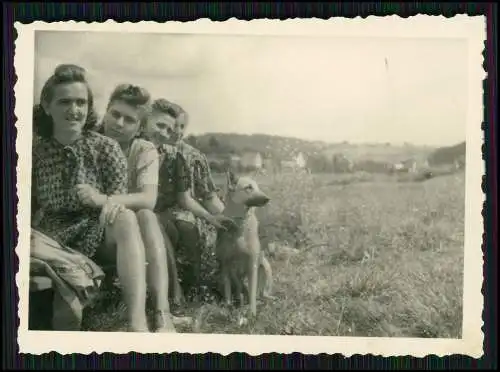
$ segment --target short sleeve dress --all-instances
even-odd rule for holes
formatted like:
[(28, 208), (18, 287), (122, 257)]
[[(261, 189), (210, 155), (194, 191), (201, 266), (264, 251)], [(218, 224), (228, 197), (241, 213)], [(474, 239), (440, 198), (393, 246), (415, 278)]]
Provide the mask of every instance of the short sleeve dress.
[[(216, 228), (204, 219), (197, 217), (191, 212), (182, 208), (177, 202), (177, 193), (190, 190), (193, 198), (200, 202), (208, 200), (216, 189), (206, 157), (198, 150), (187, 144), (183, 142), (175, 146), (163, 145), (158, 150), (162, 158), (160, 166), (158, 198), (155, 211), (160, 214), (166, 211), (173, 218), (173, 222), (182, 221), (192, 224), (197, 230), (200, 238), (199, 245), (202, 256), (202, 281), (211, 286), (217, 266), (215, 255), (215, 246), (217, 235)], [(181, 271), (183, 266), (189, 264), (181, 248), (176, 256)]]
[(126, 193), (128, 184), (127, 165), (127, 160), (118, 143), (114, 140), (92, 131), (85, 131), (80, 138), (73, 143), (65, 146), (52, 138), (39, 139), (34, 145), (32, 167), (32, 193), (34, 217), (32, 221), (32, 227), (44, 233), (62, 244), (66, 245), (92, 258), (104, 240), (104, 227), (99, 224), (100, 209), (93, 208), (83, 205), (77, 195), (76, 184), (88, 184), (104, 194), (109, 195)]
[(130, 147), (128, 158), (128, 193), (135, 193), (143, 190), (144, 186), (149, 185), (158, 185), (159, 175), (159, 154), (153, 143), (141, 138), (134, 138)]

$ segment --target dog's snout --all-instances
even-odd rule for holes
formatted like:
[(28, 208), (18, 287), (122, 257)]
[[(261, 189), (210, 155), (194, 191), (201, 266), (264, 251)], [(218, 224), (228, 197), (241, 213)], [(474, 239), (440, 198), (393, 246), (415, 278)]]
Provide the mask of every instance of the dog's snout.
[(263, 193), (258, 193), (247, 200), (246, 205), (250, 207), (261, 207), (267, 204), (270, 200), (268, 196)]

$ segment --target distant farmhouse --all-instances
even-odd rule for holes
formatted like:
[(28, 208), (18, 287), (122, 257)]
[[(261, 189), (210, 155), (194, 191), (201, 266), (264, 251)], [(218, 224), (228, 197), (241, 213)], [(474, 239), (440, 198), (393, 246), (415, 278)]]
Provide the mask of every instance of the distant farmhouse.
[(231, 154), (230, 156), (229, 154), (228, 160), (229, 166), (233, 169), (239, 169), (241, 162), (241, 157), (238, 155)]
[(302, 151), (298, 151), (300, 152), (293, 152), (288, 160), (281, 160), (280, 165), (281, 171), (285, 172), (289, 171), (306, 170), (307, 168), (307, 163), (306, 158)]
[(398, 173), (416, 173), (420, 171), (425, 170), (424, 171), (429, 169), (429, 165), (428, 160), (424, 159), (423, 160), (419, 160), (412, 158), (393, 164), (391, 171)]
[(263, 160), (262, 155), (258, 152), (246, 152), (241, 156), (240, 161), (240, 166), (244, 169), (249, 169), (258, 170), (262, 168), (263, 166)]

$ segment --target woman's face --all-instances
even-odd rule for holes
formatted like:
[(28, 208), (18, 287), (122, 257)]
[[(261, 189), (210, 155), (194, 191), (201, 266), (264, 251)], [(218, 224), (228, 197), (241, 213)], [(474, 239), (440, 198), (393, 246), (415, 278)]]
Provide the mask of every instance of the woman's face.
[(103, 118), (103, 127), (105, 135), (114, 139), (120, 143), (126, 143), (132, 140), (139, 130), (140, 126), (140, 109), (134, 107), (120, 100), (111, 102)]
[(72, 134), (81, 132), (86, 122), (88, 113), (88, 103), (89, 94), (87, 86), (83, 83), (79, 82), (73, 82), (71, 83), (59, 84), (54, 87), (51, 102), (42, 103), (44, 109), (47, 115), (51, 116), (54, 126), (53, 128), (54, 132)]
[(176, 122), (174, 129), (174, 133), (176, 137), (177, 142), (181, 141), (184, 137), (186, 131), (187, 125), (187, 116), (185, 113), (181, 113), (177, 119)]
[(153, 111), (148, 117), (143, 133), (146, 138), (157, 146), (164, 144), (170, 144), (175, 145), (178, 141), (178, 135), (176, 130), (177, 126), (177, 120), (171, 116), (165, 113), (157, 111)]

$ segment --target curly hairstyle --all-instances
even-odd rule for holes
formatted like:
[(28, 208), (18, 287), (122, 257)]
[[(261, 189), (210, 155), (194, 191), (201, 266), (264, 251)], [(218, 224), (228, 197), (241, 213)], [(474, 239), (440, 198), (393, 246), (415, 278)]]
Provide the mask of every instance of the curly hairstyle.
[(129, 105), (139, 109), (143, 109), (145, 110), (149, 109), (149, 105), (151, 100), (151, 96), (148, 90), (142, 87), (131, 84), (124, 83), (117, 85), (111, 94), (109, 99), (107, 108), (109, 108), (112, 103), (117, 100), (122, 101)]
[(182, 117), (186, 123), (188, 118), (188, 113), (179, 105), (169, 101), (163, 98), (159, 98), (154, 101), (152, 105), (152, 111), (160, 112), (168, 115), (172, 117), (177, 120), (178, 120)]
[[(141, 127), (144, 125), (150, 110), (151, 96), (148, 90), (142, 87), (127, 83), (123, 83), (116, 86), (109, 98), (106, 110), (108, 110), (115, 101), (121, 101), (139, 110)], [(101, 124), (97, 130), (100, 133), (104, 133), (104, 126)]]
[(86, 121), (83, 128), (84, 131), (91, 130), (96, 126), (98, 118), (94, 106), (94, 97), (86, 76), (86, 70), (78, 65), (70, 64), (61, 64), (56, 67), (52, 75), (46, 81), (42, 89), (40, 97), (40, 103), (33, 106), (33, 125), (35, 134), (42, 138), (50, 138), (53, 134), (53, 120), (51, 116), (46, 113), (42, 106), (42, 103), (47, 104), (52, 101), (54, 94), (55, 87), (62, 84), (78, 83), (82, 83), (86, 85), (88, 93), (88, 109)]

